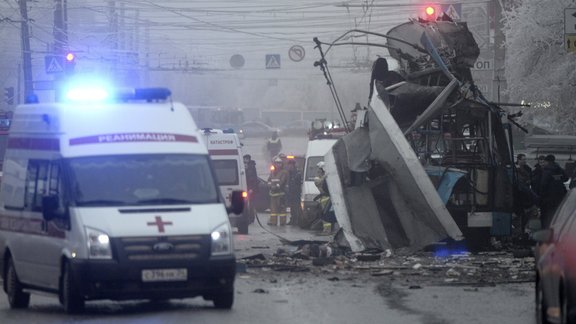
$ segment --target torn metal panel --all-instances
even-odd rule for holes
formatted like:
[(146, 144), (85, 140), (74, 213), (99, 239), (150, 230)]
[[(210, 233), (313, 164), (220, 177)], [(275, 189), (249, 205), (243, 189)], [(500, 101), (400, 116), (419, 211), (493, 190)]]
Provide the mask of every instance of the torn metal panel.
[[(457, 226), (414, 152), (382, 101), (376, 95), (372, 101), (368, 116), (368, 129), (358, 129), (339, 140), (325, 158), (328, 185), (336, 216), (353, 250), (358, 251), (368, 248), (392, 248), (407, 247), (415, 250), (450, 237), (457, 240), (461, 239), (462, 234)], [(355, 167), (353, 171), (350, 165), (362, 165), (369, 153), (371, 169), (367, 170)], [(362, 146), (352, 144), (361, 142), (371, 144)]]

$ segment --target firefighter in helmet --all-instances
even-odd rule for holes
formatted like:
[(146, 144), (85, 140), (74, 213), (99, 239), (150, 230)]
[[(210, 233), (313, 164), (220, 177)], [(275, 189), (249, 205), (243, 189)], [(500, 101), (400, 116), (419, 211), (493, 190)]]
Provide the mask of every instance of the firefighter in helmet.
[(273, 168), (268, 179), (268, 183), (270, 188), (270, 202), (271, 200), (270, 217), (268, 223), (268, 225), (276, 226), (278, 222), (282, 226), (286, 224), (287, 216), (285, 201), (285, 195), (288, 176), (287, 172), (284, 168), (282, 158), (276, 157), (273, 161)]

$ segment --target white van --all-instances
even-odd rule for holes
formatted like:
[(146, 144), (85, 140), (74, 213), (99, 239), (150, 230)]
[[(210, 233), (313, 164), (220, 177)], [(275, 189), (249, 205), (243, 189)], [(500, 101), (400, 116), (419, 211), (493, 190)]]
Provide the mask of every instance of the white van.
[[(246, 199), (248, 196), (247, 184), (241, 144), (237, 134), (217, 129), (206, 128), (202, 130), (203, 137), (207, 147), (222, 195), (230, 205), (231, 193), (235, 191), (241, 191)], [(238, 228), (238, 233), (243, 234), (248, 234), (248, 228), (253, 219), (250, 214), (249, 199), (245, 200), (246, 205), (242, 214), (230, 214), (229, 218), (232, 226)]]
[[(39, 291), (56, 294), (68, 313), (81, 312), (86, 301), (100, 299), (147, 299), (156, 300), (201, 296), (212, 301), (217, 308), (232, 308), (236, 267), (231, 228), (223, 198), (219, 192), (207, 151), (194, 122), (185, 105), (167, 100), (171, 94), (168, 89), (137, 89), (131, 94), (120, 94), (121, 102), (79, 102), (26, 104), (16, 107), (8, 139), (0, 191), (0, 261), (4, 288), (11, 308), (26, 308), (29, 304), (31, 292)], [(234, 212), (241, 212), (243, 199), (238, 191), (232, 199)]]
[(301, 204), (303, 212), (303, 227), (308, 228), (314, 220), (318, 218), (320, 210), (319, 209), (319, 203), (313, 200), (320, 193), (313, 180), (318, 176), (318, 169), (317, 164), (322, 161), (324, 161), (324, 157), (332, 147), (336, 143), (337, 139), (323, 138), (325, 139), (313, 139), (308, 142), (304, 171), (304, 179), (302, 187)]

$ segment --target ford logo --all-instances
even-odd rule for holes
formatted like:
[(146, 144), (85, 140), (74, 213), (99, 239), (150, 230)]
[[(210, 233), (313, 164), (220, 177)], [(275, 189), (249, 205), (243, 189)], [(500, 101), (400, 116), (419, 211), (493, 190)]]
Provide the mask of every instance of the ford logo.
[(153, 245), (153, 251), (161, 253), (172, 252), (170, 251), (174, 250), (174, 245), (170, 243), (166, 242), (161, 242)]

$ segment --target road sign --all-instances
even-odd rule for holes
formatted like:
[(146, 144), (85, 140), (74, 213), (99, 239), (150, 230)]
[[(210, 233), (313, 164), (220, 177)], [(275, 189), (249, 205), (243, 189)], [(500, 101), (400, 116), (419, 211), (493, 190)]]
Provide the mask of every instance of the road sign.
[(290, 59), (295, 62), (299, 62), (303, 60), (305, 56), (305, 48), (299, 45), (293, 45), (289, 50), (288, 54)]
[(493, 59), (483, 59), (479, 58), (475, 63), (473, 67), (471, 68), (474, 70), (493, 70), (494, 68), (494, 63)]
[(572, 35), (565, 34), (565, 47), (567, 52), (576, 52), (576, 34), (572, 34)]
[(46, 56), (45, 57), (45, 72), (48, 74), (58, 73), (62, 73), (64, 71), (63, 67), (64, 65), (63, 60), (64, 62), (64, 58), (60, 56), (48, 55)]
[(445, 4), (441, 5), (442, 12), (443, 12), (453, 19), (455, 21), (460, 21), (462, 16), (461, 5), (462, 4)]
[(564, 11), (564, 20), (565, 34), (576, 34), (576, 8), (566, 8)]
[(231, 67), (236, 68), (238, 69), (243, 67), (245, 63), (245, 60), (243, 56), (239, 54), (233, 54), (230, 59), (230, 63)]
[(267, 54), (266, 57), (266, 69), (280, 69), (281, 65), (280, 56), (280, 54)]

